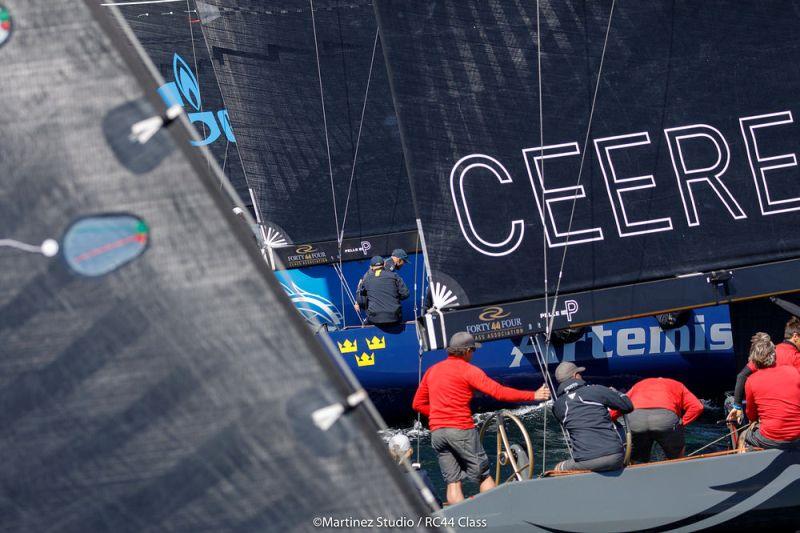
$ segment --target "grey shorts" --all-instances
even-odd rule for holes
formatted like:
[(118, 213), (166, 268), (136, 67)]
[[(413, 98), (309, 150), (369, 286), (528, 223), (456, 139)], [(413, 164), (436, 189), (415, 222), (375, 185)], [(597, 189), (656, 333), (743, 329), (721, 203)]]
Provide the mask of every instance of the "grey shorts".
[(618, 453), (581, 461), (576, 461), (573, 459), (569, 459), (556, 465), (555, 470), (560, 471), (585, 470), (590, 470), (596, 472), (618, 470), (623, 468), (624, 458), (624, 453)]
[(800, 449), (800, 439), (793, 441), (778, 441), (765, 437), (760, 431), (758, 423), (753, 429), (746, 434), (745, 439), (745, 443), (750, 446), (758, 447), (766, 449), (774, 448), (781, 449)]
[(441, 428), (431, 432), (431, 444), (438, 455), (438, 459), (442, 475), (446, 483), (455, 483), (465, 479), (471, 479), (479, 483), (490, 475), (489, 470), (488, 458), (482, 445), (479, 440), (478, 431), (474, 428), (466, 430), (451, 428)]

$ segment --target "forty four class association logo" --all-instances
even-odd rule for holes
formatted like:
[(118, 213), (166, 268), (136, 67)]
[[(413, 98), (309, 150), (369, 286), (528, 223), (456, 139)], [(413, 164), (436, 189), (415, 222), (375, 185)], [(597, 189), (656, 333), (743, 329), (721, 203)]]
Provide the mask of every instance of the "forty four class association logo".
[(215, 111), (203, 111), (199, 84), (197, 78), (192, 70), (186, 62), (179, 54), (175, 53), (173, 57), (173, 73), (175, 81), (167, 83), (158, 89), (159, 94), (168, 107), (178, 105), (188, 109), (188, 118), (193, 123), (200, 134), (206, 136), (200, 141), (192, 141), (191, 144), (195, 146), (204, 146), (212, 143), (219, 139), (223, 134), (229, 142), (236, 143), (226, 109)]
[(11, 17), (9, 12), (4, 5), (0, 4), (0, 46), (4, 45), (7, 42), (11, 35), (12, 28), (12, 24)]

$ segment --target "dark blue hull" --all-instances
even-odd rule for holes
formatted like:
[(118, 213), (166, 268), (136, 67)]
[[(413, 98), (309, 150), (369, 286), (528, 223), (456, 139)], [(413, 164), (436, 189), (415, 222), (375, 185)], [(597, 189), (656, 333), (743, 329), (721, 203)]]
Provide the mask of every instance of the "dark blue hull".
[[(682, 380), (695, 392), (704, 397), (715, 396), (731, 386), (735, 372), (735, 360), (728, 307), (723, 305), (695, 310), (687, 325), (674, 330), (663, 331), (654, 318), (644, 318), (594, 326), (576, 343), (552, 347), (548, 359), (550, 370), (561, 360), (574, 360), (587, 368), (585, 376), (593, 382), (625, 387), (646, 376), (667, 376)], [(369, 393), (381, 413), (390, 420), (403, 420), (413, 418), (410, 403), (419, 381), (419, 375), (447, 355), (440, 350), (420, 354), (414, 323), (410, 323), (391, 329), (382, 329), (374, 326), (358, 327), (328, 333), (339, 350), (335, 355), (344, 359)], [(528, 389), (539, 387), (543, 382), (529, 338), (486, 342), (472, 360), (491, 377), (506, 385)], [(494, 408), (499, 404), (476, 398), (476, 408)]]

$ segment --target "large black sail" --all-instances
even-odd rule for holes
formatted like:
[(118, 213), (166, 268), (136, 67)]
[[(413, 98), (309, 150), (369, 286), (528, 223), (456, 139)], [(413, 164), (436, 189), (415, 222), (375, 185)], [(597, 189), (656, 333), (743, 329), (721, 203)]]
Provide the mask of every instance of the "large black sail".
[(208, 147), (245, 205), (251, 206), (252, 202), (237, 149), (236, 141), (223, 101), (200, 27), (200, 21), (194, 0), (182, 0), (163, 4), (137, 3), (130, 5), (122, 5), (119, 9), (143, 47), (167, 83), (158, 90), (165, 100), (177, 103), (185, 108), (201, 139), (197, 144)]
[(280, 231), (287, 242), (306, 243), (376, 235), (415, 229), (415, 219), (393, 104), (391, 98), (373, 9), (370, 2), (327, 0), (304, 2), (293, 0), (204, 0), (198, 3), (203, 29), (237, 137), (244, 165), (264, 220)]
[[(800, 141), (800, 129), (794, 120), (800, 74), (793, 61), (800, 53), (800, 7), (793, 3), (556, 1), (417, 2), (377, 0), (376, 8), (418, 213), (424, 233), (433, 281), (451, 291), (450, 306), (482, 306), (577, 291), (599, 290), (718, 269), (728, 269), (795, 258), (800, 250), (800, 235), (792, 230), (800, 221), (800, 181), (795, 152)], [(691, 290), (672, 285), (667, 295), (651, 296), (642, 308), (622, 308), (645, 294), (631, 291), (612, 299), (619, 308), (607, 318), (712, 302), (717, 288), (722, 299), (797, 288), (796, 266), (789, 285), (775, 274), (772, 286), (746, 287), (744, 273), (690, 279)], [(603, 318), (581, 314), (610, 300), (599, 293), (568, 305), (560, 298), (557, 317), (582, 322)], [(510, 312), (501, 305), (471, 322), (484, 329)], [(516, 335), (536, 328), (537, 314), (529, 314), (511, 328)]]
[(0, 43), (4, 73), (0, 80), (5, 110), (0, 121), (3, 173), (0, 196), (2, 274), (0, 278), (1, 412), (0, 514), (4, 531), (312, 531), (314, 516), (369, 518), (421, 514), (416, 500), (386, 457), (363, 403), (323, 433), (309, 417), (312, 410), (341, 400), (353, 390), (314, 339), (264, 264), (247, 228), (231, 213), (232, 189), (219, 190), (218, 167), (207, 165), (205, 148), (191, 148), (189, 141), (199, 139), (181, 115), (166, 129), (158, 129), (164, 107), (155, 95), (155, 71), (126, 45), (117, 49), (103, 29), (120, 38), (108, 19), (117, 13), (96, 3), (2, 0), (11, 21), (11, 36)]

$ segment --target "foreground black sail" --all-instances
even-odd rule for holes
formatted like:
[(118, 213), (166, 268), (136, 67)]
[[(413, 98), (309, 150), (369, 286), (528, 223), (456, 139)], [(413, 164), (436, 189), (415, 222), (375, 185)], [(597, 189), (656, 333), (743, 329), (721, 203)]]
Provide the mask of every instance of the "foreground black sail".
[[(271, 241), (298, 244), (353, 238), (355, 242), (338, 248), (357, 248), (361, 237), (408, 232), (416, 227), (401, 145), (373, 9), (369, 2), (224, 0), (205, 0), (197, 3), (202, 26), (234, 129), (247, 174), (264, 222), (280, 234)], [(397, 235), (393, 240), (395, 247), (415, 248), (416, 236)], [(370, 253), (383, 253), (376, 244)]]
[(195, 0), (182, 0), (178, 2), (158, 3), (125, 3), (119, 8), (124, 18), (166, 82), (158, 91), (164, 100), (184, 107), (200, 138), (194, 144), (208, 147), (244, 204), (251, 207), (252, 203), (227, 110), (224, 105), (200, 27), (200, 20)]
[(10, 37), (0, 40), (4, 110), (0, 132), (4, 177), (0, 185), (0, 255), (3, 267), (0, 277), (0, 424), (2, 529), (14, 531), (314, 531), (313, 517), (362, 518), (420, 516), (422, 504), (388, 460), (360, 395), (349, 398), (356, 407), (323, 431), (311, 419), (316, 409), (345, 401), (355, 391), (312, 337), (264, 264), (246, 226), (231, 213), (233, 190), (219, 186), (219, 168), (207, 163), (205, 148), (192, 148), (188, 141), (199, 140), (178, 108), (166, 109), (154, 92), (161, 83), (152, 66), (125, 44), (116, 47), (117, 11), (94, 2), (54, 2), (50, 0), (3, 0), (0, 13), (10, 13)]
[[(800, 74), (792, 62), (800, 50), (800, 11), (792, 3), (684, 2), (444, 2), (430, 3), (380, 0), (376, 7), (414, 194), (434, 283), (450, 307), (477, 307), (476, 312), (446, 314), (447, 330), (469, 329), (486, 339), (544, 330), (546, 316), (559, 327), (798, 289), (800, 237), (793, 229), (800, 221), (800, 173), (796, 154), (800, 133), (795, 117)], [(505, 304), (530, 298), (527, 307)]]

